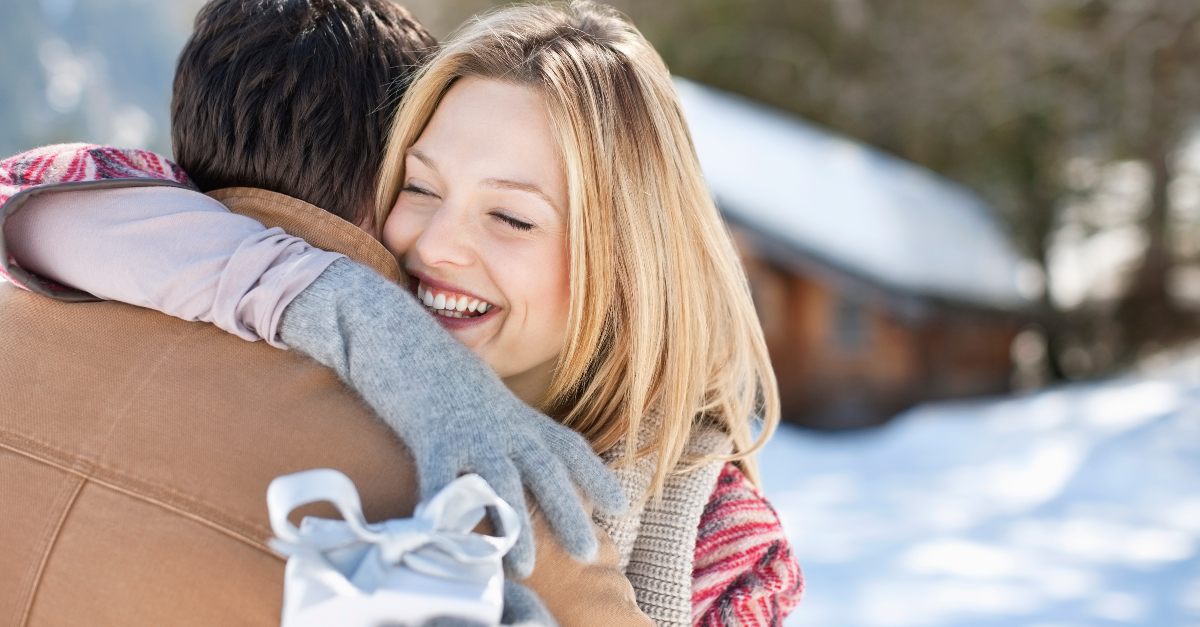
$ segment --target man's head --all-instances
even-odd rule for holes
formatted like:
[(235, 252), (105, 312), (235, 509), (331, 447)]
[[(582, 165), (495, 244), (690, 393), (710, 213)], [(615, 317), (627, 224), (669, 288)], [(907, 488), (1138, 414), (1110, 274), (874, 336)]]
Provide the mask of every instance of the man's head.
[(204, 191), (233, 186), (264, 188), (302, 199), (357, 224), (369, 224), (377, 174), (395, 104), (406, 81), (437, 43), (406, 10), (388, 0), (212, 0), (198, 13), (193, 34), (181, 53), (175, 78), (172, 105), (172, 135), (175, 159)]

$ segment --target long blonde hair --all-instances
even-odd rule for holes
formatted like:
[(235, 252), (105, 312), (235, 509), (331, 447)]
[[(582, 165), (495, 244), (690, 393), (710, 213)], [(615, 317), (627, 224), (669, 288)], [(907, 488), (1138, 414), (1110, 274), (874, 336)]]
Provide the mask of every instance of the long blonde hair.
[[(396, 116), (381, 172), (377, 201), (378, 223), (383, 224), (403, 185), (405, 154), (422, 133), (445, 94), (458, 79), (471, 76), (508, 81), (535, 89), (543, 96), (565, 168), (569, 201), (570, 309), (567, 337), (542, 408), (586, 436), (600, 453), (624, 441), (629, 460), (646, 455), (657, 456), (650, 494), (659, 495), (669, 475), (716, 458), (736, 460), (754, 483), (760, 481), (753, 456), (771, 434), (779, 420), (778, 390), (745, 276), (730, 237), (709, 194), (669, 72), (656, 51), (627, 19), (612, 9), (585, 2), (512, 6), (474, 18), (448, 39), (432, 60), (415, 77)], [(693, 430), (703, 424), (715, 424), (731, 439), (731, 455), (688, 455), (686, 447)], [(640, 424), (653, 411), (663, 415), (655, 437), (642, 449), (637, 446)], [(754, 436), (754, 418), (761, 418), (761, 432)]]

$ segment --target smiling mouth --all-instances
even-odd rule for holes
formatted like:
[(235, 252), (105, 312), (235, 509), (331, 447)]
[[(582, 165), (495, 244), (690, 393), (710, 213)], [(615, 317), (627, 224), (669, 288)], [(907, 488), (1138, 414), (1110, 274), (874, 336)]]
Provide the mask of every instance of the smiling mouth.
[(422, 283), (417, 284), (416, 295), (425, 307), (438, 317), (449, 319), (474, 319), (482, 317), (496, 308), (491, 303), (462, 294), (429, 287)]

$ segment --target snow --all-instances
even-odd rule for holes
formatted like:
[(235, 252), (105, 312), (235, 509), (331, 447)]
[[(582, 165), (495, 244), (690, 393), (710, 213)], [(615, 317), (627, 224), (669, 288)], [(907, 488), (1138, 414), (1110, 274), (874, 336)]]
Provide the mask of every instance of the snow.
[(970, 191), (919, 167), (736, 96), (682, 79), (675, 80), (708, 184), (723, 211), (732, 218), (783, 238), (788, 244), (819, 259), (894, 289), (1008, 308), (1023, 307), (1039, 294), (1041, 280), (1033, 266), (1017, 253), (986, 205)]
[(806, 597), (786, 625), (892, 627), (1106, 626), (1111, 625), (1200, 626), (1200, 359), (1190, 363), (1102, 383), (1064, 387), (1017, 398), (929, 405), (912, 410), (878, 431), (823, 436), (783, 427), (761, 455), (767, 494), (778, 511), (806, 575)]

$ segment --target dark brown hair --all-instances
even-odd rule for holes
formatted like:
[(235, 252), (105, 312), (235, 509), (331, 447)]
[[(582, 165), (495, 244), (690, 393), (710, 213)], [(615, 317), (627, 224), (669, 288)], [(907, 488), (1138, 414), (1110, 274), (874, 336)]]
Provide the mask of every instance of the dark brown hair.
[(392, 114), (407, 80), (437, 44), (431, 35), (403, 8), (387, 0), (212, 0), (198, 13), (193, 34), (182, 51), (176, 71), (172, 103), (172, 136), (175, 158), (203, 191), (235, 186), (251, 186), (279, 192), (317, 205), (351, 222), (370, 225), (373, 194)]

